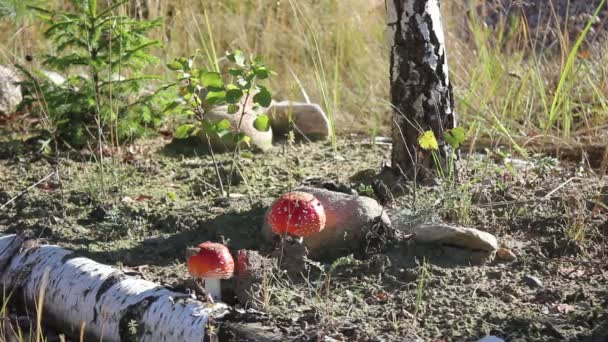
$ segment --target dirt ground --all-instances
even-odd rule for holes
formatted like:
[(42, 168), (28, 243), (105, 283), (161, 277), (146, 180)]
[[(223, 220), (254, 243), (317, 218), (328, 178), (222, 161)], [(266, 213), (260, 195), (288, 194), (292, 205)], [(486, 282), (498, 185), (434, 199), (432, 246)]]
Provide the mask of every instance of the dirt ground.
[[(500, 243), (518, 255), (515, 261), (473, 266), (452, 246), (419, 246), (407, 239), (394, 241), (382, 248), (354, 252), (339, 259), (310, 261), (307, 275), (289, 278), (281, 273), (269, 275), (257, 310), (243, 311), (232, 323), (249, 322), (268, 335), (280, 336), (282, 341), (396, 341), (472, 341), (490, 334), (512, 341), (608, 341), (608, 184), (581, 165), (556, 165), (552, 158), (536, 156), (528, 162), (511, 162), (501, 153), (463, 158), (460, 183), (442, 182), (433, 186), (416, 187), (387, 208), (396, 228), (431, 218), (478, 228), (496, 235)], [(0, 205), (19, 196), (0, 211), (0, 232), (37, 237), (77, 251), (97, 261), (115, 265), (129, 272), (174, 288), (184, 288), (188, 278), (184, 262), (185, 248), (203, 241), (224, 241), (233, 249), (268, 250), (260, 234), (265, 210), (278, 195), (297, 185), (316, 179), (336, 187), (374, 196), (369, 185), (390, 151), (386, 145), (371, 145), (365, 137), (341, 137), (335, 149), (327, 142), (293, 145), (280, 143), (268, 154), (246, 154), (242, 158), (243, 177), (232, 187), (230, 199), (221, 198), (211, 157), (194, 154), (187, 145), (157, 138), (129, 148), (130, 153), (108, 159), (104, 165), (75, 151), (56, 160), (43, 157), (34, 150), (30, 140), (4, 133), (0, 134)], [(217, 156), (223, 175), (229, 168), (229, 154)], [(47, 180), (18, 196), (21, 192), (48, 176)]]

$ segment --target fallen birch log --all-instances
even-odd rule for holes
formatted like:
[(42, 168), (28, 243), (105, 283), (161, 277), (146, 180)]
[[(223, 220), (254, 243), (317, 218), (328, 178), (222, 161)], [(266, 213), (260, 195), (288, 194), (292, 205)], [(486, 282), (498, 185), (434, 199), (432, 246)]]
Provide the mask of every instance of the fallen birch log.
[(227, 306), (221, 303), (206, 304), (196, 300), (185, 294), (171, 291), (152, 282), (128, 276), (118, 270), (77, 255), (73, 252), (54, 245), (39, 245), (34, 241), (25, 241), (17, 235), (0, 235), (0, 282), (6, 293), (11, 294), (11, 299), (21, 301), (31, 309), (36, 308), (40, 295), (44, 299), (42, 322), (73, 336), (79, 336), (83, 330), (86, 341), (169, 341), (200, 342), (204, 340), (206, 330), (210, 319), (218, 319), (227, 312)]

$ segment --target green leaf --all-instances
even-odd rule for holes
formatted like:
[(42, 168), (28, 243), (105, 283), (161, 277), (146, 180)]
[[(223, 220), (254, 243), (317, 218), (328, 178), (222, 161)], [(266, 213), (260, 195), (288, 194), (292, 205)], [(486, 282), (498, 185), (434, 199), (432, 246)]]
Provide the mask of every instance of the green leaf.
[(167, 64), (167, 67), (171, 70), (175, 71), (183, 69), (182, 68), (182, 64), (177, 60), (175, 60), (170, 63)]
[(249, 151), (243, 151), (241, 154), (242, 159), (243, 158), (252, 159), (254, 158), (254, 155)]
[(207, 119), (203, 119), (202, 123), (201, 124), (202, 127), (206, 134), (207, 133), (213, 133), (217, 131), (216, 126), (216, 124)]
[(418, 142), (421, 148), (425, 150), (438, 150), (438, 142), (433, 131), (426, 131), (418, 138)]
[(205, 98), (205, 101), (210, 105), (216, 105), (224, 101), (225, 101), (226, 93), (225, 91), (212, 91), (208, 92)]
[(180, 104), (180, 103), (176, 101), (173, 101), (167, 105), (163, 110), (163, 113), (165, 113), (173, 110), (177, 108)]
[(170, 200), (175, 201), (177, 201), (178, 198), (175, 192), (171, 191), (169, 191), (168, 193), (167, 191), (167, 196)]
[(443, 136), (445, 140), (453, 149), (457, 149), (463, 144), (466, 139), (466, 132), (464, 128), (462, 127), (456, 127), (452, 129), (444, 132)]
[(263, 80), (263, 79), (267, 79), (270, 75), (270, 70), (265, 66), (259, 66), (254, 69), (254, 72), (257, 78)]
[(224, 89), (224, 84), (219, 73), (215, 72), (204, 72), (201, 77), (201, 79), (203, 87), (210, 89), (208, 90), (216, 91), (220, 91)]
[(194, 125), (190, 124), (183, 124), (176, 129), (174, 136), (179, 139), (183, 139), (189, 136), (191, 131), (194, 129)]
[(191, 62), (190, 60), (183, 57), (179, 57), (181, 58), (177, 58), (173, 61), (179, 62), (177, 63), (181, 64), (181, 70), (188, 71), (190, 70)]
[(230, 114), (234, 114), (238, 112), (240, 108), (240, 106), (236, 104), (229, 104), (227, 110), (229, 115)]
[(216, 132), (217, 136), (222, 139), (226, 140), (225, 137), (226, 135), (231, 134), (232, 134), (230, 130), (223, 130)]
[(250, 146), (251, 136), (250, 138), (247, 134), (240, 132), (242, 133), (235, 134), (233, 138), (235, 143), (240, 144), (242, 143), (248, 145), (246, 146)]
[(234, 104), (238, 103), (243, 95), (243, 91), (239, 88), (238, 87), (233, 85), (229, 85), (227, 90), (226, 93), (226, 101), (229, 103)]
[(221, 131), (230, 129), (231, 125), (231, 123), (229, 120), (225, 119), (223, 119), (215, 124), (216, 128), (216, 130)]
[(270, 92), (264, 87), (260, 87), (260, 91), (253, 97), (253, 101), (263, 107), (269, 107), (272, 101), (272, 98)]
[(245, 73), (244, 72), (242, 69), (234, 68), (230, 68), (228, 71), (230, 75), (237, 77), (237, 76), (241, 76)]
[(268, 115), (264, 114), (259, 116), (255, 119), (255, 120), (253, 124), (256, 129), (261, 132), (265, 132), (269, 130), (270, 128), (270, 119)]
[[(222, 133), (220, 136), (222, 140), (229, 142), (233, 142), (235, 134), (233, 132), (229, 131), (227, 132), (219, 132)], [(219, 136), (219, 133), (218, 134)]]

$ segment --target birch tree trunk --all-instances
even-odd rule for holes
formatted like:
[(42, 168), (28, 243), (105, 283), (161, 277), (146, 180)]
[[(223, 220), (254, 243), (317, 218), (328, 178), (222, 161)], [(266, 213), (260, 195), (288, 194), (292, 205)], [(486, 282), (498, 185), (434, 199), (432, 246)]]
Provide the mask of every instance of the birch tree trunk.
[(386, 0), (386, 5), (391, 53), (390, 60), (391, 98), (394, 107), (392, 136), (393, 140), (392, 165), (395, 172), (404, 173), (409, 177), (424, 178), (432, 174), (435, 167), (431, 153), (420, 148), (418, 144), (418, 138), (423, 132), (432, 130), (439, 142), (439, 159), (446, 163), (449, 146), (443, 142), (443, 132), (456, 126), (452, 88), (448, 75), (448, 68), (443, 29), (441, 19), (439, 0)]
[(169, 341), (203, 342), (209, 319), (219, 318), (225, 313), (227, 306), (221, 303), (205, 304), (185, 294), (174, 292), (152, 282), (128, 276), (113, 268), (76, 255), (71, 251), (53, 245), (38, 245), (36, 241), (24, 241), (17, 235), (0, 235), (0, 282), (11, 299), (26, 305), (31, 312), (35, 312), (40, 297), (44, 299), (42, 322), (69, 335), (78, 337), (84, 327), (85, 341), (148, 341), (152, 342)]

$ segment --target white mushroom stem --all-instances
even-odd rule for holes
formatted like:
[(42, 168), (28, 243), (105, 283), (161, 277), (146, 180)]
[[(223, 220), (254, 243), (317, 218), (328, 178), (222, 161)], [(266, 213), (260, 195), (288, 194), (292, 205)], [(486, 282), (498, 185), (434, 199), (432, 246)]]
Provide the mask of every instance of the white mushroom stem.
[(205, 288), (210, 297), (215, 301), (221, 301), (221, 282), (220, 278), (203, 278), (205, 284)]
[(152, 282), (128, 276), (116, 269), (76, 255), (71, 251), (52, 245), (39, 245), (34, 241), (26, 241), (15, 235), (0, 236), (0, 284), (13, 299), (24, 302), (33, 313), (43, 300), (42, 322), (72, 336), (78, 336), (84, 328), (85, 340), (110, 342), (127, 341), (203, 341), (210, 318), (220, 318), (227, 308), (225, 304), (205, 304), (185, 294), (172, 291)]

